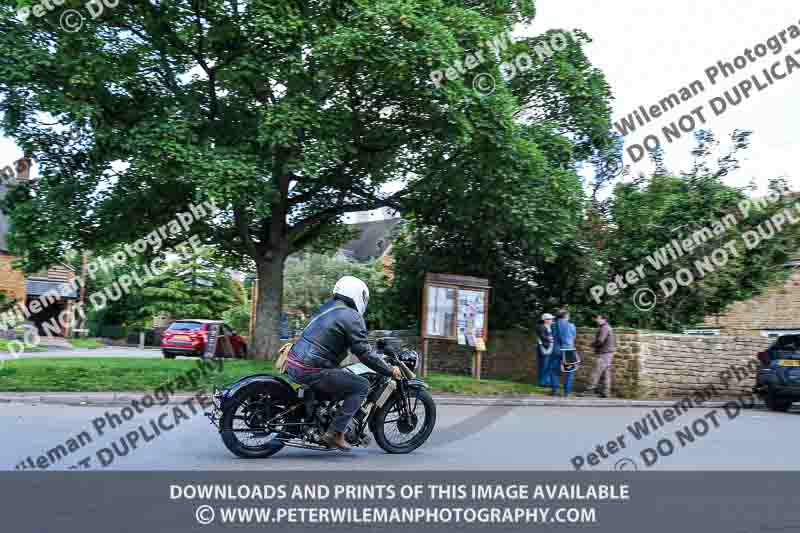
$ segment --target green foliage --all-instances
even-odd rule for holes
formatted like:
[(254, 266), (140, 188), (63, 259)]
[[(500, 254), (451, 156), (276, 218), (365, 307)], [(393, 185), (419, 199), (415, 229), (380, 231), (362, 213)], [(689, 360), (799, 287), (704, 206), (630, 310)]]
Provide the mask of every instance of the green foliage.
[[(0, 105), (2, 129), (39, 162), (40, 178), (11, 192), (13, 245), (31, 271), (59, 259), (71, 247), (106, 255), (118, 245), (146, 236), (194, 202), (212, 199), (221, 211), (192, 225), (191, 232), (215, 248), (231, 267), (257, 271), (265, 290), (260, 301), (256, 352), (262, 355), (277, 347), (277, 315), (281, 308), (281, 268), (286, 257), (311, 245), (334, 248), (343, 214), (386, 206), (414, 213), (428, 198), (436, 206), (469, 202), (452, 222), (486, 216), (492, 221), (509, 218), (509, 224), (485, 233), (484, 242), (508, 241), (507, 232), (524, 220), (537, 230), (521, 235), (528, 247), (552, 224), (562, 224), (567, 210), (551, 204), (525, 202), (538, 196), (538, 188), (573, 180), (572, 165), (608, 143), (610, 93), (601, 73), (591, 67), (581, 49), (589, 38), (584, 35), (545, 61), (536, 60), (536, 38), (526, 38), (493, 56), (484, 43), (534, 19), (534, 1), (382, 0), (236, 3), (222, 1), (122, 2), (95, 18), (86, 17), (81, 31), (65, 32), (57, 24), (63, 9), (84, 7), (72, 0), (24, 26), (15, 17), (16, 3), (5, 0), (0, 7)], [(459, 78), (436, 88), (430, 72), (447, 69), (474, 51), (483, 51), (488, 60)], [(534, 67), (505, 82), (500, 64), (523, 51), (534, 57)], [(480, 99), (472, 89), (475, 76), (488, 73), (500, 82), (493, 95)], [(436, 222), (425, 208), (418, 219), (425, 226)], [(544, 254), (552, 258), (557, 239), (545, 243)]]
[[(657, 170), (654, 174), (616, 185), (611, 196), (598, 208), (601, 212), (590, 236), (597, 246), (591, 253), (595, 267), (582, 284), (583, 298), (576, 300), (586, 317), (592, 310), (604, 310), (612, 314), (614, 323), (635, 327), (680, 331), (684, 327), (701, 322), (705, 316), (722, 312), (733, 302), (749, 299), (773, 283), (785, 280), (791, 271), (784, 266), (800, 249), (800, 225), (787, 224), (784, 229), (752, 248), (746, 246), (743, 235), (760, 227), (778, 212), (788, 208), (794, 211), (795, 196), (787, 193), (787, 184), (782, 180), (771, 180), (769, 188), (778, 200), (771, 202), (763, 201), (760, 208), (753, 207), (746, 216), (738, 207), (740, 202), (759, 199), (747, 194), (747, 190), (727, 186), (722, 179), (738, 167), (739, 154), (749, 146), (750, 131), (737, 131), (731, 136), (732, 150), (720, 157), (716, 155), (720, 144), (710, 132), (698, 132), (694, 151), (695, 163), (692, 169), (679, 175), (669, 172), (657, 156)], [(588, 298), (590, 285), (606, 283), (640, 265), (645, 265), (645, 279), (613, 296), (606, 296), (600, 305)], [(690, 238), (695, 242), (707, 229), (719, 228), (718, 233), (658, 271), (647, 258), (674, 240), (682, 242)], [(688, 286), (678, 288), (674, 295), (666, 297), (659, 283), (666, 277), (674, 277), (680, 269), (688, 269), (696, 279)], [(658, 297), (657, 305), (650, 312), (642, 312), (634, 306), (632, 299), (635, 290), (650, 288)], [(726, 263), (717, 265), (704, 259), (721, 248), (729, 258)], [(716, 223), (731, 215), (736, 224), (724, 231)], [(714, 272), (701, 271), (697, 262), (712, 266)]]
[(381, 268), (381, 263), (377, 260), (367, 264), (351, 261), (343, 257), (312, 253), (308, 253), (288, 261), (285, 270), (285, 307), (295, 328), (302, 329), (307, 321), (316, 313), (321, 305), (332, 297), (332, 290), (338, 279), (347, 275), (354, 276), (364, 281), (370, 289), (370, 299), (365, 319), (370, 329), (383, 329), (392, 323), (393, 313), (393, 302), (389, 301), (386, 293), (389, 286), (389, 280)]
[[(98, 353), (98, 357), (86, 358), (47, 358), (39, 357), (25, 358), (9, 361), (0, 371), (0, 390), (11, 392), (67, 391), (76, 392), (112, 391), (116, 392), (154, 390), (167, 383), (178, 384), (187, 383), (191, 388), (189, 392), (226, 386), (248, 375), (274, 372), (270, 361), (219, 360), (223, 363), (222, 369), (214, 365), (214, 371), (197, 376), (199, 382), (190, 384), (184, 379), (177, 379), (196, 367), (196, 362), (184, 359), (172, 360), (141, 358), (102, 357)], [(542, 394), (547, 392), (540, 387), (506, 380), (486, 379), (477, 380), (466, 376), (456, 376), (431, 372), (427, 380), (433, 392), (445, 392), (481, 396), (511, 394)]]
[[(99, 308), (91, 304), (93, 294), (112, 289), (114, 285), (122, 276), (136, 274), (142, 276), (142, 261), (132, 260), (123, 264), (116, 264), (107, 270), (102, 268), (98, 269), (94, 274), (86, 277), (85, 291), (88, 327), (92, 336), (116, 338), (126, 337), (127, 333), (119, 326), (143, 326), (151, 317), (142, 320), (139, 312), (144, 303), (141, 293), (133, 286), (132, 290), (121, 294), (119, 299), (108, 299), (105, 306)], [(81, 272), (81, 261), (77, 259), (71, 263), (77, 272)], [(97, 256), (88, 260), (101, 260)]]
[(222, 316), (224, 321), (235, 331), (241, 335), (246, 335), (249, 330), (251, 315), (251, 308), (249, 302), (245, 302), (235, 306), (223, 312)]
[[(720, 144), (710, 132), (698, 132), (694, 166), (687, 173), (669, 173), (660, 154), (656, 154), (657, 172), (615, 184), (610, 196), (603, 201), (587, 198), (579, 182), (569, 173), (548, 171), (550, 177), (528, 197), (523, 186), (511, 190), (508, 197), (493, 211), (487, 198), (503, 197), (508, 191), (489, 188), (475, 192), (483, 201), (470, 203), (466, 197), (442, 210), (433, 207), (409, 225), (394, 245), (396, 280), (391, 292), (404, 306), (401, 315), (408, 322), (417, 321), (425, 272), (440, 272), (488, 277), (493, 288), (490, 312), (490, 328), (503, 329), (517, 326), (530, 328), (540, 314), (567, 305), (578, 323), (591, 327), (591, 315), (596, 312), (610, 313), (614, 325), (678, 331), (726, 308), (733, 302), (748, 299), (773, 283), (786, 279), (791, 271), (783, 266), (800, 251), (800, 227), (790, 225), (752, 249), (747, 249), (741, 235), (762, 227), (766, 221), (795, 202), (796, 196), (786, 194), (786, 182), (772, 179), (770, 189), (782, 198), (742, 216), (737, 205), (751, 197), (747, 191), (726, 185), (723, 179), (738, 167), (738, 157), (749, 145), (749, 132), (736, 131), (732, 136), (732, 149), (718, 156)], [(731, 213), (738, 217), (735, 227), (709, 240), (659, 271), (653, 268), (647, 258), (675, 239), (683, 240)], [(591, 298), (591, 287), (608, 283), (643, 264), (646, 278), (612, 296), (604, 295), (599, 304)], [(702, 277), (695, 263), (732, 240), (736, 241), (727, 263)], [(685, 267), (693, 272), (696, 281), (666, 299), (658, 282)], [(658, 305), (649, 312), (640, 311), (632, 301), (635, 291), (648, 287), (658, 295)], [(515, 221), (517, 210), (526, 215)]]
[(195, 254), (184, 254), (164, 261), (161, 274), (148, 279), (139, 291), (143, 304), (136, 315), (140, 320), (163, 314), (175, 318), (193, 318), (218, 319), (222, 317), (224, 312), (235, 306), (243, 304), (245, 300), (241, 285), (236, 282), (222, 269), (209, 260), (208, 251)]
[(1, 313), (9, 309), (14, 305), (15, 301), (6, 295), (0, 292), (0, 313)]
[[(94, 275), (87, 277), (86, 293), (89, 324), (92, 336), (125, 337), (124, 329), (118, 326), (149, 326), (153, 317), (164, 314), (177, 318), (199, 318), (220, 319), (228, 309), (245, 306), (245, 294), (240, 284), (234, 280), (215, 262), (211, 251), (205, 250), (196, 254), (187, 253), (155, 261), (156, 269), (162, 272), (156, 276), (148, 276), (143, 268), (143, 258), (131, 259), (128, 263), (117, 265), (108, 270), (98, 269)], [(91, 294), (109, 289), (110, 293), (118, 291), (113, 287), (123, 275), (134, 275), (143, 280), (141, 288), (135, 282), (128, 292), (122, 292), (120, 299), (107, 299), (105, 307), (99, 309), (91, 305)]]

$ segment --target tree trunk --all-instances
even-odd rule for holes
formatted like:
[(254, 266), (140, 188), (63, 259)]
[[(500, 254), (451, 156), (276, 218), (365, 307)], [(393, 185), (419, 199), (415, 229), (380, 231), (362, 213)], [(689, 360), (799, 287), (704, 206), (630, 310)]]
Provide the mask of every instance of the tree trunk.
[(271, 360), (275, 358), (281, 345), (280, 332), (283, 292), (284, 263), (286, 258), (285, 254), (272, 253), (269, 258), (262, 258), (257, 262), (258, 282), (258, 300), (256, 308), (256, 320), (253, 337), (249, 351), (251, 358)]

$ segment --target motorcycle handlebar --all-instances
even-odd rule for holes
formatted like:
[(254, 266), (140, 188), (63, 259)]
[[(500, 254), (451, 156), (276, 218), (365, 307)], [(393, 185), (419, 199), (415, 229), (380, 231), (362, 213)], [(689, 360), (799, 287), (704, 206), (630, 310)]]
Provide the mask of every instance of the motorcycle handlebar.
[(415, 373), (409, 369), (407, 365), (402, 361), (396, 355), (392, 354), (387, 354), (390, 361), (393, 365), (398, 366), (401, 370), (401, 372), (406, 379), (415, 379), (416, 377)]

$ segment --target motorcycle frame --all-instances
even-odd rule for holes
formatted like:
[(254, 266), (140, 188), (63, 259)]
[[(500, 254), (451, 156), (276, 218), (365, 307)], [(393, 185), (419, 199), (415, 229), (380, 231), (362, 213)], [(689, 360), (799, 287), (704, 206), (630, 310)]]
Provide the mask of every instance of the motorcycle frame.
[[(285, 422), (271, 426), (271, 421), (282, 417), (306, 405), (304, 399), (297, 395), (297, 391), (293, 391), (294, 397), (288, 399), (294, 403), (283, 411), (272, 417), (264, 426), (239, 429), (222, 429), (219, 424), (223, 407), (228, 402), (234, 401), (233, 395), (240, 390), (251, 384), (264, 381), (247, 381), (251, 378), (266, 377), (274, 379), (273, 375), (261, 374), (247, 378), (226, 389), (220, 390), (215, 388), (212, 398), (214, 409), (211, 413), (204, 413), (220, 433), (249, 433), (261, 431), (266, 431), (277, 434), (277, 439), (289, 446), (316, 449), (329, 449), (291, 443), (286, 441), (298, 439), (306, 441), (303, 430), (310, 427), (318, 427), (320, 423), (317, 414), (320, 407), (330, 407), (342, 400), (327, 400), (315, 401), (311, 415), (311, 420), (299, 422)], [(402, 399), (400, 413), (404, 417), (408, 417), (411, 411), (409, 391), (416, 389), (428, 389), (427, 384), (418, 378), (399, 358), (390, 355), (386, 357), (389, 362), (400, 367), (403, 378), (395, 380), (398, 386), (385, 401), (390, 401), (393, 395), (399, 394)], [(365, 418), (356, 429), (359, 438), (363, 438), (367, 429), (374, 432), (373, 421), (379, 405), (374, 404)], [(376, 399), (381, 396), (392, 378), (385, 377), (378, 380), (371, 387), (366, 399), (361, 408), (366, 404), (371, 403), (369, 399), (374, 395)], [(286, 426), (295, 426), (298, 434), (285, 431)], [(237, 386), (243, 382), (244, 386)], [(375, 394), (377, 390), (381, 391)]]

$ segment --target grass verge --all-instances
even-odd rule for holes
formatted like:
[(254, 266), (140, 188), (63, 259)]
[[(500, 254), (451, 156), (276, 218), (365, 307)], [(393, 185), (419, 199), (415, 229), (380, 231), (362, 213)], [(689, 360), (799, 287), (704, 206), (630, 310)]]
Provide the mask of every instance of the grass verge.
[(73, 348), (82, 349), (96, 349), (101, 348), (106, 346), (105, 344), (97, 339), (91, 338), (73, 338), (68, 340), (70, 344)]
[[(11, 343), (16, 341), (8, 339), (0, 338), (0, 351), (5, 352), (9, 352), (11, 351), (10, 347)], [(40, 347), (35, 346), (28, 344), (24, 344), (24, 351), (43, 351), (44, 349)]]
[[(197, 360), (174, 360), (135, 358), (99, 358), (31, 358), (8, 361), (0, 371), (0, 392), (124, 392), (153, 390), (196, 367)], [(426, 380), (434, 392), (439, 392), (487, 396), (503, 394), (544, 394), (544, 389), (528, 384), (509, 381), (484, 379), (479, 381), (469, 377), (437, 373), (431, 373)], [(247, 375), (273, 372), (272, 362), (266, 361), (239, 360), (224, 360), (222, 370), (217, 372), (218, 365), (214, 363), (214, 372), (200, 379), (199, 384), (204, 387), (227, 385)]]

